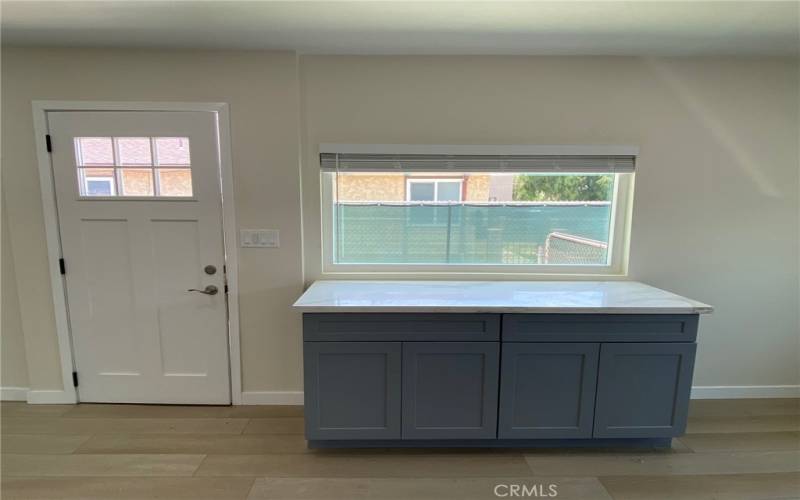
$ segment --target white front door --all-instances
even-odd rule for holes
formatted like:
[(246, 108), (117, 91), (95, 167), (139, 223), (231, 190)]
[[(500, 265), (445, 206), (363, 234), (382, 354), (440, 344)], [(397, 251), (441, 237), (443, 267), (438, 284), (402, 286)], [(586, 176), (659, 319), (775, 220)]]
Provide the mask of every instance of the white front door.
[(77, 112), (47, 112), (48, 120), (69, 313), (80, 401), (87, 402), (230, 404), (229, 365), (218, 140), (215, 114), (208, 112), (81, 111)]

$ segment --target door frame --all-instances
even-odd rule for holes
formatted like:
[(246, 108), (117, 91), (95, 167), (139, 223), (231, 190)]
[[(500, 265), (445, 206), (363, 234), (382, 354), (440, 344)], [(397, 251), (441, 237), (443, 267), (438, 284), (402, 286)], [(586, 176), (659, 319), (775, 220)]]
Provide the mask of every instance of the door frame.
[(28, 403), (73, 404), (78, 402), (78, 394), (73, 385), (74, 358), (68, 313), (65, 280), (60, 271), (59, 260), (63, 256), (61, 244), (51, 157), (47, 149), (46, 135), (50, 132), (46, 113), (60, 111), (193, 111), (214, 113), (219, 149), (218, 164), (220, 169), (223, 240), (228, 290), (228, 352), (231, 400), (233, 405), (242, 405), (240, 333), (238, 274), (238, 252), (232, 165), (229, 107), (227, 103), (215, 102), (93, 101), (33, 100), (32, 105), (34, 130), (48, 257), (48, 262), (61, 369), (63, 391), (43, 391), (29, 392)]

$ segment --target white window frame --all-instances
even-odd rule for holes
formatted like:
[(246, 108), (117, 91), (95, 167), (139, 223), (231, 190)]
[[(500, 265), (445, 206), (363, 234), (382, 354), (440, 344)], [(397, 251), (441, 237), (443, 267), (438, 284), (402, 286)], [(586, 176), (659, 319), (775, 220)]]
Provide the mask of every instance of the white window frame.
[(586, 277), (625, 278), (628, 272), (630, 232), (635, 173), (615, 173), (609, 231), (609, 259), (607, 265), (535, 265), (501, 264), (342, 264), (334, 263), (334, 227), (335, 173), (322, 172), (320, 177), (321, 187), (321, 205), (322, 267), (321, 278), (339, 279), (356, 278), (384, 278), (433, 279), (445, 277), (451, 279), (541, 279), (545, 278), (576, 279)]
[(439, 184), (441, 182), (459, 183), (459, 198), (457, 202), (463, 202), (463, 188), (464, 178), (450, 178), (418, 177), (408, 177), (406, 180), (406, 201), (408, 202), (413, 201), (410, 199), (411, 195), (411, 184), (418, 183), (434, 183), (434, 200), (430, 200), (433, 202), (441, 202), (438, 200)]

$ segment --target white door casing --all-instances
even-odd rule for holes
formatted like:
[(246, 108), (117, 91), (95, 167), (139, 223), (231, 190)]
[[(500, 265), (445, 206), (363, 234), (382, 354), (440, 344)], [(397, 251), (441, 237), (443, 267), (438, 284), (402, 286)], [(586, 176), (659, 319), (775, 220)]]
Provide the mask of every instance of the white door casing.
[[(80, 401), (99, 402), (226, 404), (231, 402), (229, 368), (219, 158), (220, 158), (214, 113), (189, 111), (60, 111), (47, 113), (48, 129), (53, 143), (52, 162), (62, 248), (66, 264), (66, 290), (75, 362), (80, 382)], [(75, 137), (151, 138), (187, 138), (191, 157), (192, 196), (183, 198), (150, 196), (132, 197), (100, 197), (82, 196)], [(203, 289), (212, 284), (220, 292), (213, 296), (186, 290)], [(216, 266), (216, 272), (210, 275), (203, 272), (206, 265)], [(92, 176), (95, 188), (107, 189)], [(119, 163), (119, 152), (115, 149), (115, 160)]]

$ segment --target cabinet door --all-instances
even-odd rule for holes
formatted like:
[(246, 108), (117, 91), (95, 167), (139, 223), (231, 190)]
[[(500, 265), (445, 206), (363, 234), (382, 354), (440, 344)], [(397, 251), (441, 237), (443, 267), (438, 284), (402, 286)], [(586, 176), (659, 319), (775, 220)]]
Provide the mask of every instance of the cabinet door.
[(498, 438), (591, 438), (592, 432), (599, 347), (598, 343), (503, 343)]
[(397, 342), (305, 342), (304, 348), (306, 439), (400, 439), (401, 365), (401, 344)]
[(602, 344), (601, 349), (594, 431), (594, 437), (674, 437), (682, 434), (685, 430), (696, 347), (695, 343), (622, 343), (618, 344)]
[(495, 342), (408, 342), (403, 344), (403, 430), (402, 435), (404, 439), (479, 439), (496, 437), (499, 358), (499, 344)]

